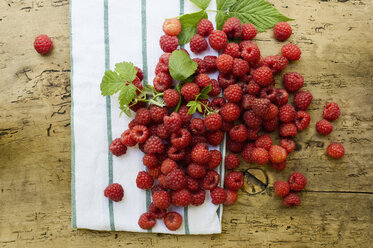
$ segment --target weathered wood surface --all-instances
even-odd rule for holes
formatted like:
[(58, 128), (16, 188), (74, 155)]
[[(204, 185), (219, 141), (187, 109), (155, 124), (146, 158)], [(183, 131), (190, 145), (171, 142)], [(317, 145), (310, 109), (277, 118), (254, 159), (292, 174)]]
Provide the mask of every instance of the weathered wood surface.
[[(52, 0), (46, 1), (24, 0), (20, 1), (4, 0), (0, 3), (0, 173), (0, 243), (2, 247), (137, 247), (145, 246), (160, 247), (339, 247), (373, 247), (373, 158), (372, 151), (373, 131), (373, 28), (372, 24), (373, 2), (369, 0), (311, 0), (307, 1), (289, 0), (270, 0), (282, 12), (296, 19), (292, 24), (294, 32), (291, 40), (300, 45), (303, 52), (301, 61), (291, 64), (287, 71), (296, 70), (304, 75), (306, 82), (305, 88), (313, 92), (314, 100), (311, 106), (312, 125), (296, 138), (300, 150), (289, 156), (288, 169), (281, 173), (275, 172), (266, 166), (262, 168), (269, 176), (269, 186), (264, 194), (248, 195), (242, 190), (237, 205), (224, 208), (223, 235), (183, 236), (78, 230), (71, 229), (70, 180), (70, 89), (69, 35), (68, 0)], [(302, 193), (302, 206), (292, 209), (285, 209), (274, 195), (271, 187), (276, 179), (285, 179), (294, 169), (302, 172), (310, 179), (306, 191)], [(343, 113), (342, 117), (334, 123), (334, 131), (327, 137), (320, 137), (314, 130), (315, 123), (321, 116), (323, 107), (329, 99), (339, 103)], [(40, 33), (51, 35), (55, 45), (53, 53), (48, 56), (38, 56), (32, 46), (34, 36)], [(258, 43), (264, 55), (280, 52), (281, 43), (274, 44), (271, 32), (258, 35)], [(333, 141), (342, 142), (346, 149), (346, 156), (340, 160), (330, 160), (325, 155), (326, 146)], [(257, 166), (247, 165), (241, 169)]]

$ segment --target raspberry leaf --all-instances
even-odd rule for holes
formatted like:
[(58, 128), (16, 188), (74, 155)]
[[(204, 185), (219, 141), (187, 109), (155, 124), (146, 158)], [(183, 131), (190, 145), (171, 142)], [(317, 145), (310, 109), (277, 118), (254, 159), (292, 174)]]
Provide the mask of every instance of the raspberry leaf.
[(125, 82), (131, 82), (135, 79), (137, 71), (132, 63), (124, 62), (115, 65), (115, 71), (109, 70), (106, 71), (102, 79), (101, 86), (100, 84), (101, 94), (105, 96), (112, 95), (118, 92), (119, 90), (124, 89), (125, 85)]
[(202, 111), (201, 105), (199, 101), (189, 101), (187, 105), (185, 106), (189, 107), (188, 114), (191, 115), (195, 113), (198, 107), (198, 110), (200, 107)]
[(178, 36), (180, 46), (181, 45), (188, 43), (193, 35), (196, 34), (197, 25), (200, 20), (204, 18), (208, 19), (208, 16), (205, 10), (200, 10), (202, 11), (192, 13), (190, 14), (186, 14), (182, 15), (179, 19), (181, 23), (182, 27), (182, 31)]
[(217, 9), (220, 10), (226, 10), (238, 1), (236, 0), (216, 0), (217, 5)]
[(128, 106), (136, 96), (136, 86), (135, 86), (132, 84), (128, 84), (123, 87), (124, 88), (120, 91), (119, 96), (119, 100), (120, 106), (123, 110), (124, 106)]
[(193, 61), (190, 57), (185, 51), (181, 50), (175, 50), (170, 57), (169, 62), (169, 68), (170, 74), (175, 80), (182, 81), (194, 74), (198, 66), (197, 62)]
[(123, 62), (115, 64), (115, 70), (119, 75), (121, 78), (122, 79), (128, 82), (132, 82), (136, 77), (137, 71), (133, 63), (129, 62)]
[(204, 10), (208, 7), (211, 1), (212, 0), (189, 0), (200, 8)]
[(202, 96), (202, 94), (207, 95), (209, 94), (212, 89), (212, 87), (210, 83), (209, 85), (203, 88), (200, 93)]

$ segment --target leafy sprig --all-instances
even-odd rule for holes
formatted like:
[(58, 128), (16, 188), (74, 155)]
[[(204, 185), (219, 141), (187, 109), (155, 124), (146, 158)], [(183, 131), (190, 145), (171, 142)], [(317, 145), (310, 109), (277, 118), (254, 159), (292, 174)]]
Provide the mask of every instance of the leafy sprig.
[(197, 110), (204, 115), (211, 114), (209, 113), (215, 112), (215, 111), (201, 101), (199, 100), (205, 100), (209, 98), (209, 97), (208, 93), (212, 90), (212, 86), (210, 85), (209, 85), (204, 88), (201, 91), (195, 98), (195, 100), (191, 101), (188, 102), (186, 106), (189, 107), (188, 114), (190, 115), (194, 114)]

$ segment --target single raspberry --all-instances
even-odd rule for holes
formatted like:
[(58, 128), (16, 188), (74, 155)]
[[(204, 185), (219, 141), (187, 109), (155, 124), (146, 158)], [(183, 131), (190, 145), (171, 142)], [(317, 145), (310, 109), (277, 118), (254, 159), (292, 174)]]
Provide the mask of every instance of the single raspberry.
[(265, 57), (263, 61), (264, 65), (270, 68), (273, 74), (274, 74), (278, 73), (286, 68), (288, 64), (288, 60), (284, 57), (280, 55), (276, 55), (272, 56), (269, 56)]
[(152, 136), (150, 137), (149, 137), (147, 141), (146, 141), (144, 145), (144, 149), (145, 153), (149, 154), (153, 154), (157, 153), (160, 154), (164, 152), (164, 145), (161, 139), (157, 136)]
[(280, 107), (288, 103), (288, 99), (289, 97), (288, 92), (284, 89), (276, 89), (277, 94), (276, 95), (276, 99), (274, 103), (279, 107)]
[(154, 154), (145, 154), (142, 161), (143, 161), (143, 163), (146, 167), (151, 168), (157, 167), (159, 166), (159, 162), (157, 158)]
[(254, 76), (253, 77), (256, 83), (263, 87), (269, 86), (272, 82), (273, 80), (273, 76), (272, 72), (270, 68), (265, 66), (262, 66), (255, 70)]
[(191, 202), (191, 196), (190, 192), (186, 189), (180, 189), (182, 190), (174, 191), (172, 193), (172, 197), (171, 195), (172, 203), (175, 206), (180, 206), (184, 207), (189, 205)]
[[(166, 189), (164, 188), (159, 184), (155, 185), (154, 185), (151, 190), (152, 197), (154, 194), (155, 193), (159, 191)], [(164, 178), (164, 175), (160, 175), (163, 176)]]
[(249, 44), (248, 44), (242, 47), (241, 52), (241, 57), (245, 60), (250, 63), (252, 63), (260, 59), (260, 51), (257, 45), (253, 43)]
[[(164, 73), (168, 73), (169, 75), (169, 68), (168, 64), (163, 64), (165, 63), (158, 62), (155, 69), (155, 75), (156, 75), (162, 72)], [(170, 53), (165, 53), (168, 54), (172, 54)]]
[(242, 97), (241, 103), (241, 107), (246, 110), (250, 110), (251, 109), (251, 105), (253, 101), (255, 98), (256, 97), (249, 94), (244, 94)]
[(225, 47), (227, 43), (227, 36), (225, 32), (218, 30), (213, 30), (209, 36), (209, 43), (212, 48), (216, 50), (220, 50), (224, 48), (226, 48)]
[(187, 83), (182, 86), (181, 91), (182, 96), (188, 101), (192, 101), (195, 100), (196, 96), (200, 93), (200, 89), (196, 83)]
[(176, 18), (172, 18), (170, 19), (166, 19), (163, 24), (163, 30), (166, 35), (173, 36), (177, 36), (180, 34), (182, 27), (181, 22)]
[(271, 103), (268, 99), (258, 98), (252, 101), (251, 107), (255, 114), (261, 117), (263, 117), (267, 115), (269, 110), (270, 104)]
[(179, 113), (183, 123), (189, 123), (192, 118), (192, 115), (188, 114), (189, 108), (186, 106), (185, 105), (181, 105), (179, 109), (179, 110), (178, 114)]
[(210, 160), (208, 147), (206, 143), (201, 143), (203, 144), (197, 144), (192, 150), (191, 157), (194, 162), (198, 164), (204, 164), (208, 163), (209, 160), (209, 158)]
[(218, 131), (211, 131), (207, 132), (206, 137), (209, 144), (213, 146), (217, 146), (221, 144), (222, 143), (224, 138), (224, 133), (220, 130), (216, 130)]
[(226, 188), (236, 191), (242, 187), (244, 183), (243, 176), (242, 172), (234, 171), (233, 172), (229, 172), (226, 176), (224, 181), (225, 183)]
[(299, 196), (295, 193), (289, 193), (288, 195), (283, 198), (283, 204), (287, 207), (293, 207), (301, 204), (301, 200)]
[(228, 38), (232, 38), (231, 39), (240, 37), (242, 33), (242, 29), (241, 22), (238, 18), (232, 17), (228, 19), (227, 19), (225, 23), (223, 24), (222, 31), (226, 33)]
[(252, 161), (258, 164), (264, 164), (268, 162), (269, 156), (268, 151), (263, 148), (256, 148), (252, 151), (251, 158), (252, 156)]
[(302, 174), (298, 172), (295, 172), (289, 177), (288, 182), (292, 191), (300, 191), (302, 190), (306, 187), (307, 181), (306, 177)]
[(222, 160), (222, 155), (220, 151), (216, 150), (211, 150), (210, 152), (209, 150), (209, 155), (210, 159), (206, 166), (208, 169), (212, 170), (216, 168), (221, 164)]
[(174, 112), (169, 116), (165, 116), (163, 120), (166, 128), (169, 132), (176, 132), (180, 130), (182, 122), (181, 118), (179, 114), (175, 112)]
[(275, 118), (268, 120), (263, 120), (262, 125), (263, 129), (268, 132), (272, 132), (276, 130), (278, 126), (279, 122), (279, 119), (277, 115)]
[(275, 170), (280, 171), (284, 170), (286, 167), (286, 161), (279, 163), (274, 163), (270, 162), (270, 166), (275, 169)]
[(227, 73), (231, 71), (233, 67), (233, 57), (227, 54), (221, 54), (223, 55), (219, 55), (216, 61), (217, 68), (223, 73)]
[(241, 100), (242, 96), (242, 90), (240, 86), (236, 84), (235, 84), (227, 87), (224, 91), (224, 97), (229, 101), (227, 102), (237, 103)]
[(241, 156), (242, 154), (242, 159), (249, 163), (253, 162), (253, 159), (252, 154), (254, 150), (255, 148), (256, 150), (255, 144), (253, 143), (248, 143), (243, 149), (242, 153)]
[(204, 37), (198, 34), (195, 34), (190, 40), (190, 48), (193, 53), (197, 53), (197, 54), (202, 52), (206, 50), (208, 46), (208, 44)]
[(170, 134), (166, 126), (162, 123), (163, 124), (159, 124), (156, 126), (155, 135), (161, 138), (162, 139), (167, 139), (170, 135)]
[(237, 84), (239, 86), (240, 86), (243, 93), (243, 95), (246, 91), (247, 93), (247, 84), (244, 82), (239, 81)]
[(204, 121), (204, 125), (207, 129), (211, 131), (215, 131), (220, 129), (222, 125), (222, 117), (217, 113), (213, 113), (205, 117)]
[(240, 50), (239, 45), (237, 43), (231, 42), (230, 43), (229, 42), (225, 48), (224, 47), (223, 54), (226, 54), (232, 56), (234, 58), (240, 58), (241, 53)]
[(273, 163), (281, 163), (285, 161), (286, 161), (287, 153), (286, 149), (278, 145), (274, 145), (270, 147), (269, 152), (269, 160)]
[[(132, 111), (137, 112), (138, 109), (146, 107), (146, 103), (144, 102), (140, 102), (134, 103), (133, 101), (128, 105), (132, 105), (131, 106), (129, 107)], [(131, 104), (135, 104), (133, 105)]]
[(224, 89), (233, 84), (236, 83), (236, 77), (231, 73), (223, 74), (225, 73), (219, 73), (218, 77), (218, 81), (221, 88)]
[(149, 136), (149, 131), (147, 127), (143, 125), (137, 125), (133, 127), (131, 131), (131, 135), (132, 139), (139, 143), (145, 143)]
[(148, 168), (148, 172), (150, 176), (154, 179), (156, 179), (162, 174), (160, 166), (152, 168)]
[(168, 66), (170, 57), (172, 54), (173, 53), (165, 53), (161, 55), (158, 62), (164, 64)]
[(151, 123), (151, 115), (149, 110), (145, 108), (141, 108), (137, 110), (136, 115), (134, 119), (136, 123), (136, 124), (141, 125), (145, 125), (145, 126)]
[(274, 184), (274, 190), (275, 194), (279, 196), (280, 197), (284, 197), (290, 193), (290, 186), (288, 182), (284, 181), (276, 181)]
[(203, 60), (199, 58), (193, 58), (192, 60), (196, 62), (198, 65), (197, 70), (195, 72), (196, 76), (197, 75), (201, 73), (205, 73), (207, 72), (207, 68), (205, 64), (204, 60)]
[(280, 22), (275, 25), (274, 30), (273, 28), (275, 38), (280, 41), (284, 41), (288, 39), (292, 33), (292, 29), (290, 25), (286, 22)]
[(285, 89), (289, 92), (293, 93), (297, 91), (302, 87), (303, 87), (304, 82), (304, 78), (299, 73), (295, 72), (290, 72), (292, 73), (288, 73), (284, 74), (283, 78), (283, 82)]
[(178, 46), (178, 42), (179, 42), (177, 37), (176, 36), (163, 35), (160, 39), (160, 46), (163, 51), (167, 53), (171, 53), (175, 50), (176, 50)]
[(205, 200), (205, 196), (206, 194), (205, 190), (201, 189), (191, 192), (191, 204), (195, 206), (198, 206), (203, 204)]
[(281, 137), (295, 137), (297, 133), (297, 129), (296, 125), (292, 122), (288, 122), (290, 123), (282, 123), (280, 126), (279, 133)]
[(153, 218), (158, 219), (162, 219), (166, 216), (167, 212), (167, 210), (166, 209), (162, 209), (155, 206), (154, 203), (151, 203), (148, 208), (148, 212), (150, 213)]
[(198, 24), (197, 27), (197, 34), (198, 34), (202, 36), (207, 37), (214, 29), (213, 25), (211, 21), (207, 19), (201, 19)]
[(124, 195), (124, 193), (123, 189), (121, 185), (117, 183), (113, 183), (105, 188), (104, 192), (104, 196), (109, 198), (111, 200), (117, 202), (121, 201)]
[(155, 77), (153, 81), (154, 88), (159, 92), (162, 92), (166, 90), (171, 87), (172, 83), (172, 78), (168, 73), (160, 72)]
[(226, 193), (224, 189), (220, 187), (216, 187), (210, 191), (210, 195), (212, 200), (211, 202), (216, 205), (223, 204), (225, 202), (226, 198)]
[(168, 114), (168, 112), (167, 108), (163, 108), (155, 105), (150, 105), (149, 109), (151, 116), (152, 120), (157, 123), (159, 123), (163, 122), (163, 118)]
[(238, 198), (238, 194), (237, 191), (229, 190), (230, 189), (225, 189), (226, 195), (226, 199), (224, 203), (224, 205), (232, 205), (236, 202)]
[(120, 156), (125, 154), (127, 150), (127, 147), (120, 142), (122, 141), (118, 138), (117, 138), (113, 140), (109, 147), (109, 149), (112, 153), (112, 154), (116, 156)]
[(193, 134), (201, 135), (205, 133), (206, 132), (206, 128), (203, 120), (199, 118), (193, 118), (189, 126), (190, 129)]
[(338, 119), (338, 118), (341, 114), (341, 112), (338, 105), (336, 103), (332, 102), (331, 102), (329, 103), (328, 103), (323, 111), (323, 115), (325, 120), (332, 121)]
[(182, 149), (177, 148), (173, 146), (171, 146), (168, 150), (167, 152), (167, 156), (171, 159), (175, 161), (179, 161), (184, 159), (185, 157), (185, 149), (182, 148)]
[(250, 23), (247, 23), (242, 26), (242, 39), (245, 40), (252, 40), (256, 36), (258, 31), (254, 25)]
[(235, 58), (233, 61), (232, 73), (236, 76), (240, 77), (246, 74), (249, 70), (250, 69), (249, 64), (248, 62), (242, 59)]
[(179, 190), (185, 187), (186, 183), (186, 179), (185, 175), (183, 171), (179, 169), (174, 169), (166, 175), (165, 180), (165, 184), (167, 187), (168, 188), (172, 190)]
[(143, 85), (139, 78), (136, 76), (135, 78), (131, 83), (137, 88), (136, 93), (138, 95), (140, 94), (140, 90), (143, 90)]
[(195, 83), (202, 89), (211, 84), (210, 81), (211, 81), (210, 77), (206, 74), (204, 73), (200, 73), (202, 74), (198, 74), (194, 80), (194, 84)]
[(190, 191), (198, 190), (199, 188), (199, 182), (198, 180), (191, 177), (190, 176), (186, 176), (187, 181), (186, 188), (187, 189)]
[(251, 80), (253, 81), (250, 81), (247, 87), (247, 90), (248, 94), (255, 96), (256, 95), (260, 92), (261, 88), (259, 84), (258, 85), (255, 81)]
[(155, 219), (154, 218), (151, 213), (144, 213), (139, 217), (138, 224), (142, 229), (151, 229), (156, 223)]
[(319, 134), (323, 135), (327, 135), (331, 133), (333, 129), (333, 125), (328, 121), (324, 119), (319, 121), (316, 124), (316, 129)]
[(219, 111), (226, 103), (226, 102), (225, 98), (221, 97), (218, 97), (214, 98), (211, 102), (211, 106), (214, 110), (218, 110)]
[(141, 189), (149, 189), (153, 186), (154, 182), (153, 178), (152, 178), (148, 172), (144, 171), (140, 171), (137, 176), (136, 181), (137, 187)]
[(206, 69), (207, 72), (212, 72), (216, 71), (217, 67), (216, 66), (216, 61), (217, 57), (215, 56), (205, 56), (203, 59)]
[(204, 177), (206, 173), (206, 168), (202, 165), (194, 163), (192, 163), (188, 165), (187, 170), (188, 175), (196, 179)]
[(187, 147), (191, 142), (191, 136), (190, 132), (186, 129), (185, 128), (181, 128), (176, 132), (172, 133), (171, 137), (171, 141), (172, 145), (179, 149)]
[(278, 116), (279, 110), (277, 106), (271, 103), (269, 106), (269, 109), (266, 115), (263, 116), (263, 120), (270, 120), (276, 118)]
[(224, 120), (228, 122), (232, 122), (238, 119), (240, 115), (240, 108), (237, 104), (231, 103), (226, 103), (220, 110), (219, 112), (223, 119)]
[(240, 160), (238, 156), (232, 153), (228, 154), (225, 158), (225, 165), (226, 169), (233, 169), (238, 168), (240, 164)]
[(281, 139), (280, 144), (280, 146), (284, 148), (287, 152), (288, 154), (294, 151), (294, 150), (296, 146), (295, 142), (291, 139), (288, 139), (284, 138), (286, 139)]
[(157, 191), (152, 194), (152, 198), (154, 205), (158, 208), (162, 209), (166, 209), (170, 206), (171, 202), (171, 197), (169, 193), (167, 191), (163, 190), (158, 190), (160, 191)]
[(289, 60), (295, 61), (300, 59), (302, 51), (301, 53), (301, 51), (297, 45), (291, 43), (284, 45), (281, 49), (282, 55)]
[(203, 177), (201, 186), (206, 190), (211, 190), (215, 188), (216, 188), (219, 183), (220, 176), (217, 172), (213, 170), (208, 170), (204, 178)]
[(279, 112), (279, 117), (280, 121), (285, 122), (290, 122), (294, 120), (296, 112), (295, 113), (295, 108), (291, 105), (289, 104), (287, 104), (280, 107)]
[(179, 213), (175, 212), (168, 212), (166, 217), (164, 219), (164, 223), (167, 228), (172, 231), (179, 229), (182, 223), (182, 217)]
[(53, 46), (53, 43), (49, 36), (42, 34), (35, 38), (34, 45), (35, 50), (40, 54), (44, 54), (42, 55), (49, 53)]
[(180, 99), (180, 96), (177, 90), (173, 89), (168, 89), (164, 91), (164, 93), (163, 98), (167, 106), (167, 107), (171, 108), (176, 106), (178, 103)]
[(229, 139), (228, 139), (227, 143), (227, 147), (230, 152), (235, 153), (240, 153), (242, 150), (244, 146), (244, 143), (242, 142), (235, 142)]
[(270, 100), (272, 102), (274, 102), (276, 99), (277, 92), (275, 88), (272, 86), (267, 86), (269, 87), (262, 88), (259, 95), (260, 95), (260, 98), (264, 98)]
[(140, 80), (141, 81), (142, 81), (144, 76), (143, 73), (143, 72), (139, 67), (135, 66), (136, 71), (137, 71), (136, 75)]
[(178, 166), (176, 162), (169, 158), (168, 158), (164, 160), (161, 165), (161, 170), (162, 174), (166, 175), (173, 170), (178, 168)]
[(216, 79), (211, 79), (210, 82), (212, 88), (210, 92), (207, 94), (211, 97), (215, 97), (217, 96), (221, 93), (221, 89)]
[(344, 147), (339, 143), (333, 142), (335, 143), (330, 144), (327, 149), (327, 155), (330, 157), (337, 159), (342, 158), (345, 152), (345, 151)]
[(267, 134), (264, 134), (260, 136), (255, 142), (256, 147), (261, 148), (263, 148), (267, 150), (267, 151), (270, 150), (270, 149), (272, 145), (272, 141), (271, 137)]
[(260, 130), (260, 126), (259, 128), (253, 129), (254, 128), (249, 128), (247, 129), (248, 133), (248, 137), (247, 139), (251, 141), (253, 141), (257, 140), (259, 136), (258, 133)]
[(120, 141), (124, 146), (131, 147), (136, 145), (138, 143), (132, 138), (131, 134), (131, 130), (129, 129), (127, 129), (127, 130), (123, 132), (121, 136)]
[(311, 118), (310, 116), (307, 112), (303, 111), (297, 111), (295, 117), (295, 124), (298, 130), (301, 131), (307, 128), (310, 123)]
[(229, 131), (229, 135), (230, 139), (236, 142), (243, 142), (247, 139), (248, 133), (247, 128), (242, 124), (237, 124)]

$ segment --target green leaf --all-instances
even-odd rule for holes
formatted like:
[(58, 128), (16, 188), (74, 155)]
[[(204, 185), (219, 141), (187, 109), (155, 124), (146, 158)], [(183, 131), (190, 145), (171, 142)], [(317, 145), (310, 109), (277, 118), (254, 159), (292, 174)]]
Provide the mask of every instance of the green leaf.
[(209, 99), (209, 96), (204, 94), (200, 94), (198, 97), (198, 100), (204, 100)]
[(198, 105), (194, 105), (190, 107), (188, 111), (188, 115), (191, 115), (195, 113), (197, 106)]
[(180, 34), (178, 36), (180, 46), (181, 45), (188, 43), (193, 35), (196, 34), (196, 30), (198, 22), (203, 18), (207, 19), (208, 17), (206, 11), (202, 10), (201, 11), (192, 13), (190, 14), (186, 14), (182, 15), (179, 19), (182, 25), (182, 30)]
[(217, 10), (225, 10), (229, 8), (238, 1), (236, 0), (216, 0), (217, 6)]
[(119, 95), (119, 102), (121, 107), (128, 106), (133, 100), (136, 96), (136, 87), (132, 84), (128, 84), (122, 89)]
[(175, 50), (170, 57), (169, 62), (169, 70), (172, 77), (173, 78), (180, 81), (184, 80), (191, 76), (196, 70), (198, 66), (197, 62), (193, 61), (190, 57), (185, 51), (181, 50)]
[(132, 115), (130, 109), (128, 107), (124, 107), (123, 109), (122, 107), (122, 110), (120, 114), (120, 117), (124, 112), (128, 117), (132, 117)]
[(211, 92), (212, 88), (211, 84), (207, 85), (209, 86), (204, 87), (200, 93), (205, 95), (209, 94)]
[(218, 11), (215, 17), (216, 27), (219, 30), (221, 30), (223, 26), (223, 25), (229, 17), (230, 16), (226, 13), (228, 12), (222, 11)]
[(189, 0), (200, 8), (204, 10), (208, 7), (211, 1), (212, 0)]
[(106, 71), (102, 79), (101, 86), (100, 84), (101, 94), (105, 96), (112, 95), (119, 91), (123, 86), (124, 88), (124, 82), (121, 78), (117, 73), (110, 70)]
[(121, 78), (122, 79), (128, 82), (132, 82), (136, 77), (137, 71), (133, 63), (129, 62), (123, 62), (115, 64), (115, 70), (119, 75)]

